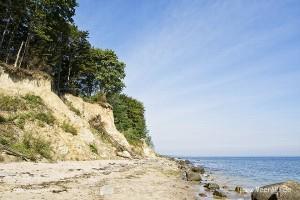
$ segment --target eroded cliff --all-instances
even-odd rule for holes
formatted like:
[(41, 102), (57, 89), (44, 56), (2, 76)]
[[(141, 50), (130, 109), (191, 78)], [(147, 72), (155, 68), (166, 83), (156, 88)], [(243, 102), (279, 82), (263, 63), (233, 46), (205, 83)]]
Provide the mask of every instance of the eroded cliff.
[[(31, 138), (41, 139), (49, 145), (51, 160), (78, 160), (107, 159), (141, 157), (154, 157), (156, 153), (144, 143), (138, 151), (128, 143), (124, 135), (117, 130), (114, 123), (113, 111), (110, 105), (106, 103), (98, 104), (94, 104), (83, 101), (81, 98), (68, 94), (61, 97), (57, 96), (51, 89), (51, 79), (41, 74), (19, 69), (13, 69), (8, 66), (0, 66), (0, 96), (7, 99), (11, 98), (18, 99), (25, 104), (24, 109), (0, 110), (0, 115), (3, 119), (0, 125), (1, 134), (5, 136), (0, 147), (2, 148), (2, 157), (7, 160), (15, 158), (8, 156), (10, 150), (17, 153), (19, 149), (14, 146), (10, 147), (8, 140), (22, 140), (29, 134)], [(34, 98), (40, 98), (40, 102), (34, 107), (30, 107), (26, 106), (28, 100)], [(46, 113), (53, 117), (53, 122), (49, 123), (38, 118)], [(23, 127), (18, 126), (18, 120), (23, 119)], [(31, 148), (29, 143), (29, 149)]]

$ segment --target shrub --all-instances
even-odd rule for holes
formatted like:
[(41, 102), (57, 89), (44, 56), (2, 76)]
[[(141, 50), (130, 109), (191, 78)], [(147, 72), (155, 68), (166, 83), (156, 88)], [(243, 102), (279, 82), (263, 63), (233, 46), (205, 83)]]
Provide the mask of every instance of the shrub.
[(32, 160), (37, 160), (38, 156), (39, 155), (45, 158), (50, 159), (51, 159), (51, 151), (50, 142), (47, 141), (41, 138), (36, 138), (32, 136), (33, 135), (29, 133), (25, 133), (25, 134), (22, 139), (22, 140), (12, 145), (12, 148), (17, 151), (25, 155), (31, 159)]
[(82, 97), (84, 101), (91, 103), (106, 103), (107, 101), (106, 95), (103, 93), (99, 92), (94, 95), (92, 96), (84, 96)]
[(20, 98), (12, 96), (6, 96), (2, 94), (0, 94), (0, 110), (3, 111), (14, 111), (14, 112), (20, 109), (26, 109), (26, 105), (25, 102), (20, 99)]
[(128, 142), (133, 145), (139, 145), (137, 144), (141, 143), (141, 141), (136, 130), (132, 129), (128, 129), (128, 130), (124, 132), (124, 135)]
[(76, 128), (70, 124), (68, 122), (64, 121), (61, 127), (65, 132), (69, 132), (70, 133), (73, 135), (77, 135), (78, 133)]
[(90, 149), (93, 153), (98, 154), (98, 150), (97, 149), (96, 144), (92, 143), (94, 144), (89, 144)]
[(36, 119), (46, 123), (49, 125), (53, 125), (55, 121), (55, 117), (51, 114), (53, 113), (47, 112), (39, 112), (41, 113), (37, 113), (34, 115), (34, 119)]
[(6, 122), (6, 118), (4, 118), (1, 114), (0, 117), (0, 123), (2, 123)]
[(152, 146), (151, 138), (148, 134), (144, 114), (145, 110), (143, 104), (139, 101), (133, 98), (127, 96), (123, 94), (117, 94), (109, 96), (108, 102), (112, 105), (114, 114), (115, 122), (117, 129), (124, 134), (129, 143), (133, 144), (137, 144), (141, 142), (140, 140), (144, 138), (147, 144)]
[[(13, 121), (19, 128), (24, 129), (25, 124), (26, 120), (34, 121), (38, 120), (38, 122), (43, 122), (49, 125), (53, 125), (54, 124), (56, 120), (52, 113), (48, 112), (37, 112), (33, 111), (31, 112), (27, 112), (14, 115), (10, 116), (7, 120), (8, 121)], [(41, 125), (43, 124), (39, 123), (40, 126), (43, 126)]]
[(38, 96), (37, 96), (30, 94), (26, 94), (23, 98), (30, 107), (33, 108), (43, 105), (44, 105), (43, 100)]

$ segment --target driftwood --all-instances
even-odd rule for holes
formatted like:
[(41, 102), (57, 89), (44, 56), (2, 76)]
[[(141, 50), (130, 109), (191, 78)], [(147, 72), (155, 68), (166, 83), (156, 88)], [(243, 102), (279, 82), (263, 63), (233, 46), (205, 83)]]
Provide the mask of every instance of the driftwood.
[(23, 160), (28, 161), (32, 161), (32, 159), (25, 155), (14, 150), (13, 150), (10, 148), (4, 145), (0, 144), (0, 150), (1, 150), (10, 155), (11, 155), (22, 158)]

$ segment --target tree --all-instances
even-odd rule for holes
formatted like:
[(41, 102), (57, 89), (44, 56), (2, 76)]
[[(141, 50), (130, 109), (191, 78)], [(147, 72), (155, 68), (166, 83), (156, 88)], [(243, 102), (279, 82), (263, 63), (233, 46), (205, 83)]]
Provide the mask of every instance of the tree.
[(117, 93), (121, 92), (125, 85), (123, 81), (125, 77), (125, 65), (124, 63), (119, 61), (117, 56), (114, 51), (110, 50), (94, 49), (96, 48), (92, 49), (92, 62), (94, 63), (95, 67), (95, 78), (99, 85), (100, 92), (104, 93), (105, 94), (110, 94)]

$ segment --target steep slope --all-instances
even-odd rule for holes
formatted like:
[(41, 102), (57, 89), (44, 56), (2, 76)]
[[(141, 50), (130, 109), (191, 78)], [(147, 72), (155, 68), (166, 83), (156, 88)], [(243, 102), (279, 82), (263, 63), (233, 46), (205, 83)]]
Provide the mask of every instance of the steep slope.
[[(128, 157), (134, 156), (131, 147), (123, 135), (116, 128), (114, 124), (113, 113), (111, 107), (107, 104), (100, 105), (84, 102), (81, 98), (70, 95), (66, 95), (62, 98), (58, 97), (55, 93), (51, 91), (51, 80), (42, 74), (30, 72), (25, 70), (17, 69), (13, 69), (8, 66), (0, 67), (0, 95), (22, 99), (29, 95), (41, 98), (42, 110), (43, 106), (55, 117), (55, 123), (42, 125), (33, 120), (26, 120), (24, 127), (21, 129), (15, 126), (10, 128), (17, 129), (13, 132), (18, 133), (18, 138), (24, 138), (29, 131), (33, 138), (42, 138), (49, 142), (51, 147), (51, 157), (55, 160), (79, 160), (102, 159), (111, 159), (117, 156)], [(0, 111), (0, 115), (6, 116), (8, 112)], [(0, 126), (6, 126), (5, 123), (1, 123)], [(154, 156), (154, 154), (146, 153), (150, 156)], [(16, 124), (14, 120), (12, 124)], [(144, 151), (149, 153), (149, 150)], [(23, 112), (29, 112), (28, 110)]]

